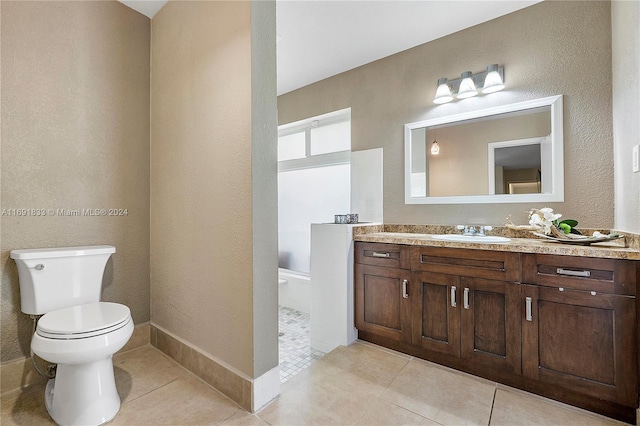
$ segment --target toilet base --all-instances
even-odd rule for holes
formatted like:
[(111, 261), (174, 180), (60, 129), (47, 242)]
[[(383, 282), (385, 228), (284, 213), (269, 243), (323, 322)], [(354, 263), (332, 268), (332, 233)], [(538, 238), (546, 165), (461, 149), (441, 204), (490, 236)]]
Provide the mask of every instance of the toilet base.
[(56, 378), (48, 381), (45, 391), (45, 405), (50, 416), (58, 425), (100, 425), (113, 419), (120, 409), (120, 398), (116, 388), (111, 355), (110, 357), (89, 363), (79, 364), (57, 364)]

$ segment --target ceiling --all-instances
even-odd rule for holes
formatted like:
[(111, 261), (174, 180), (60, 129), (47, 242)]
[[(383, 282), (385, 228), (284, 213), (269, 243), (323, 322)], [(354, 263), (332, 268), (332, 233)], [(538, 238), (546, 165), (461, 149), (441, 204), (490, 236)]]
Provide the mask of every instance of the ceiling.
[(117, 0), (122, 3), (137, 11), (150, 18), (152, 18), (169, 0)]
[[(410, 48), (532, 5), (542, 0), (495, 0), (491, 1), (437, 0), (408, 1), (404, 0), (344, 0), (338, 1), (316, 0), (277, 0), (276, 6), (277, 20), (277, 90), (279, 95)], [(119, 0), (151, 18), (167, 1), (145, 0)]]

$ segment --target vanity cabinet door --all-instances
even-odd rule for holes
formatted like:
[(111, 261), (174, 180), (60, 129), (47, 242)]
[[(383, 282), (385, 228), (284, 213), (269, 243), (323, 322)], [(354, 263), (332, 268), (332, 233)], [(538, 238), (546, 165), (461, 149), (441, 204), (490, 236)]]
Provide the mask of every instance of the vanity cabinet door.
[(357, 329), (400, 342), (410, 342), (411, 338), (410, 329), (410, 305), (408, 296), (411, 289), (409, 285), (409, 270), (368, 265), (355, 263), (355, 323)]
[(636, 337), (635, 297), (533, 285), (522, 285), (523, 309), (522, 329), (523, 337), (522, 367), (524, 376), (537, 381), (559, 386), (571, 391), (628, 406), (635, 407), (637, 403)]
[(411, 296), (412, 312), (412, 344), (427, 350), (460, 357), (460, 300), (460, 277), (457, 276), (426, 272), (413, 272), (411, 276), (412, 292)]
[(461, 349), (462, 357), (474, 365), (480, 365), (517, 374), (521, 374), (521, 335), (520, 312), (520, 288), (519, 284), (485, 279), (461, 277)]

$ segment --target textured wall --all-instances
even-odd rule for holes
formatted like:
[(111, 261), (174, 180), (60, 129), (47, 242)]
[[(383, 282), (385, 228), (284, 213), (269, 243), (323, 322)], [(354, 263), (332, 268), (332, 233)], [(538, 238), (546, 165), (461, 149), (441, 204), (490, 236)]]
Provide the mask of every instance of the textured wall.
[[(275, 147), (253, 147), (256, 142), (275, 143), (275, 112), (272, 105), (264, 116), (252, 114), (253, 89), (275, 97), (274, 83), (262, 82), (252, 76), (252, 7), (250, 2), (169, 2), (152, 20), (151, 135), (151, 285), (152, 322), (250, 378), (276, 365), (277, 295), (276, 244), (264, 251), (253, 244), (254, 226), (270, 226), (272, 231), (264, 230), (267, 241), (274, 242), (273, 230), (278, 225), (268, 217), (275, 215)], [(269, 361), (254, 360), (254, 321), (270, 321), (260, 325), (271, 337)], [(257, 285), (266, 286), (265, 293), (271, 297), (261, 303), (273, 303), (264, 315), (254, 318), (254, 296), (259, 293)], [(271, 199), (262, 212), (255, 212), (262, 195), (253, 192), (263, 187)], [(269, 260), (272, 271), (261, 269)], [(275, 78), (273, 65), (266, 72)], [(251, 180), (256, 179), (266, 179), (260, 185)], [(264, 168), (253, 163), (263, 161)], [(258, 264), (253, 263), (257, 254)]]
[[(611, 22), (609, 2), (552, 2), (546, 1), (516, 12), (422, 45), (278, 97), (279, 124), (283, 124), (346, 107), (352, 107), (352, 150), (361, 150), (379, 147), (384, 148), (384, 221), (388, 223), (408, 223), (456, 224), (471, 222), (502, 225), (506, 216), (512, 213), (516, 221), (525, 222), (524, 212), (534, 206), (529, 204), (423, 205), (404, 205), (403, 151), (403, 124), (516, 102), (560, 94), (564, 94), (565, 154), (565, 203), (546, 203), (566, 216), (576, 218), (585, 227), (612, 227), (614, 215), (611, 97)], [(456, 78), (464, 70), (481, 71), (490, 63), (504, 64), (507, 89), (495, 94), (437, 106), (432, 103), (438, 77)]]
[(118, 249), (107, 266), (102, 300), (123, 303), (130, 307), (135, 323), (149, 321), (149, 58), (150, 24), (147, 18), (117, 2), (19, 2), (3, 1), (1, 38), (2, 94), (1, 209), (67, 209), (126, 208), (129, 215), (116, 217), (63, 216), (29, 217), (2, 216), (1, 240), (2, 286), (1, 316), (2, 328), (1, 348), (3, 362), (28, 355), (31, 336), (31, 323), (20, 311), (19, 284), (15, 262), (8, 257), (11, 249), (100, 244), (112, 244)]
[(251, 116), (252, 136), (252, 199), (253, 221), (253, 295), (254, 377), (258, 377), (278, 365), (279, 361), (278, 340), (278, 246), (277, 139), (276, 68), (276, 5), (274, 1), (252, 2), (251, 9), (252, 62), (251, 68), (252, 112)]
[(613, 124), (615, 176), (615, 229), (640, 233), (640, 173), (633, 173), (631, 165), (632, 146), (640, 144), (640, 1), (612, 1), (612, 21), (613, 103)]

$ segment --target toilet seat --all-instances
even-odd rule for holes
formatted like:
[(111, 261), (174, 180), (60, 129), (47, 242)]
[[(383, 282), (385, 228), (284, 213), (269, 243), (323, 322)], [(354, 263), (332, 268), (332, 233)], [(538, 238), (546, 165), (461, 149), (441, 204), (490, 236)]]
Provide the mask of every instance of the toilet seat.
[(110, 333), (126, 326), (131, 320), (130, 309), (126, 306), (121, 304), (106, 302), (93, 303), (75, 306), (50, 312), (41, 317), (37, 325), (36, 334), (42, 337), (50, 339), (67, 340), (85, 339)]

